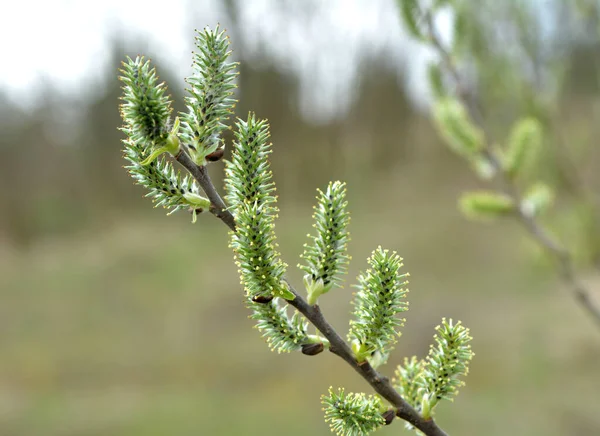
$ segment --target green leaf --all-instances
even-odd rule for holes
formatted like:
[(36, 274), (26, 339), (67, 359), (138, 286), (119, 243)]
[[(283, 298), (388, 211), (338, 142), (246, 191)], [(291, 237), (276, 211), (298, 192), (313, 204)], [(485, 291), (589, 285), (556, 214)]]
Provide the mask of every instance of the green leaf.
[(468, 366), (474, 354), (469, 343), (472, 339), (468, 329), (463, 326), (460, 321), (454, 324), (451, 318), (448, 322), (444, 317), (442, 324), (436, 327), (437, 332), (434, 338), (435, 343), (431, 347), (429, 354), (422, 368), (422, 376), (415, 379), (422, 389), (423, 399), (421, 410), (424, 418), (429, 418), (434, 408), (440, 400), (445, 399), (451, 400), (458, 394), (458, 388), (465, 384), (459, 377), (468, 375)]
[(472, 26), (470, 14), (467, 13), (467, 5), (461, 3), (453, 8), (454, 17), (453, 28), (453, 41), (452, 52), (455, 56), (459, 56), (468, 49), (468, 42), (470, 35)]
[(479, 191), (462, 194), (459, 204), (461, 210), (467, 218), (474, 219), (480, 219), (484, 220), (494, 218), (512, 213), (515, 209), (515, 205), (514, 201), (510, 196), (500, 193), (484, 191)]
[(304, 280), (308, 293), (308, 304), (315, 304), (319, 296), (327, 292), (333, 287), (341, 285), (341, 276), (346, 270), (349, 259), (347, 252), (347, 245), (349, 238), (347, 228), (350, 218), (347, 210), (346, 191), (346, 183), (337, 182), (330, 182), (325, 192), (318, 189), (317, 204), (314, 208), (313, 218), (315, 222), (313, 226), (317, 233), (310, 237), (312, 243), (303, 245), (305, 249), (302, 257), (305, 261), (305, 265), (297, 265), (306, 273)]
[(448, 145), (454, 152), (466, 158), (471, 159), (481, 152), (484, 146), (484, 136), (480, 129), (473, 124), (462, 104), (456, 100), (451, 98), (445, 98), (436, 103), (433, 110), (435, 122), (439, 132)]
[(547, 210), (551, 205), (554, 199), (554, 193), (548, 185), (542, 182), (538, 182), (531, 186), (525, 194), (521, 202), (521, 209), (524, 214), (531, 217), (535, 216)]
[(403, 325), (404, 319), (397, 318), (397, 314), (408, 310), (408, 303), (404, 300), (409, 289), (403, 288), (407, 283), (408, 273), (401, 274), (402, 260), (395, 252), (390, 252), (379, 247), (368, 260), (370, 267), (365, 273), (361, 273), (358, 277), (358, 290), (353, 303), (355, 307), (354, 313), (354, 319), (350, 321), (350, 329), (348, 337), (352, 344), (352, 348), (359, 362), (369, 360), (372, 365), (376, 362), (370, 358), (378, 353), (376, 363), (384, 363), (387, 356), (400, 334), (396, 329)]
[(397, 0), (400, 11), (401, 18), (408, 33), (415, 38), (420, 40), (424, 40), (425, 36), (420, 26), (420, 22), (422, 18), (420, 9), (419, 0)]
[(267, 303), (257, 303), (248, 298), (247, 303), (248, 308), (252, 310), (251, 318), (257, 321), (256, 327), (262, 334), (271, 349), (279, 353), (299, 350), (304, 344), (309, 342), (307, 331), (308, 325), (305, 319), (299, 312), (295, 312), (291, 319), (288, 316), (287, 311), (285, 306), (280, 306), (277, 298), (272, 300)]
[(433, 96), (437, 99), (443, 98), (446, 94), (443, 78), (441, 67), (439, 63), (433, 63), (433, 62), (428, 65), (428, 79), (429, 83)]
[(541, 146), (542, 136), (542, 127), (538, 120), (531, 118), (526, 118), (516, 122), (511, 131), (508, 143), (508, 147), (504, 156), (503, 163), (505, 171), (510, 177), (514, 177), (525, 168), (531, 158)]
[(193, 66), (194, 72), (193, 76), (187, 79), (189, 96), (186, 98), (187, 112), (181, 114), (182, 124), (181, 138), (187, 147), (191, 157), (199, 165), (206, 165), (208, 155), (224, 148), (224, 144), (221, 134), (228, 128), (227, 123), (237, 101), (232, 97), (236, 86), (233, 81), (237, 75), (236, 69), (238, 64), (234, 62), (228, 62), (231, 52), (227, 35), (217, 27), (213, 30), (206, 28), (202, 31), (198, 31), (195, 41), (197, 50), (194, 54)]
[(365, 436), (386, 424), (382, 414), (385, 410), (381, 401), (378, 397), (372, 396), (367, 396), (362, 393), (350, 393), (346, 394), (344, 388), (338, 389), (337, 394), (330, 386), (329, 395), (323, 395), (322, 398), (323, 409), (325, 413), (325, 421), (329, 423), (332, 432), (340, 436)]

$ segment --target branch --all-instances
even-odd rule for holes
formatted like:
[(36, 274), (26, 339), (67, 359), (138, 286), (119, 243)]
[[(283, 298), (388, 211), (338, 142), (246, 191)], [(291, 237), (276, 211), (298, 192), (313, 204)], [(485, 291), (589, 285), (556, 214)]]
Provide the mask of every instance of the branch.
[[(482, 130), (485, 140), (486, 147), (483, 153), (490, 163), (498, 172), (504, 193), (510, 196), (517, 205), (521, 204), (521, 198), (515, 185), (502, 170), (501, 162), (491, 149), (490, 134), (486, 131), (482, 114), (477, 105), (470, 96), (463, 84), (461, 75), (449, 52), (444, 46), (436, 31), (431, 12), (427, 10), (423, 17), (426, 24), (430, 42), (438, 53), (447, 72), (454, 82), (457, 90), (457, 96), (465, 106), (473, 119)], [(570, 289), (576, 300), (600, 327), (600, 308), (593, 300), (590, 292), (578, 279), (571, 253), (551, 237), (547, 231), (532, 217), (524, 213), (521, 207), (517, 207), (516, 216), (518, 220), (527, 230), (538, 244), (555, 257), (559, 264), (559, 276)]]
[(211, 203), (210, 212), (226, 224), (232, 231), (236, 231), (236, 225), (233, 215), (227, 209), (226, 205), (213, 184), (208, 173), (206, 166), (199, 166), (193, 162), (189, 156), (181, 148), (175, 157), (178, 162), (188, 170), (204, 191)]
[[(358, 364), (350, 347), (327, 321), (323, 315), (318, 305), (309, 305), (307, 301), (299, 295), (290, 283), (286, 281), (295, 298), (286, 302), (294, 307), (316, 327), (330, 343), (330, 351), (344, 360), (364, 379), (369, 383), (374, 390), (396, 408), (396, 415), (412, 425), (428, 436), (448, 436), (437, 424), (433, 419), (425, 419), (403, 399), (390, 382), (388, 378), (381, 375), (366, 361)], [(185, 152), (181, 151), (174, 158), (188, 170), (203, 189), (211, 202), (210, 211), (232, 230), (237, 231), (233, 215), (226, 209), (226, 205), (214, 186), (204, 166), (199, 166), (194, 163)]]
[(330, 342), (330, 351), (344, 360), (358, 373), (362, 376), (376, 392), (392, 404), (396, 409), (396, 415), (429, 436), (441, 436), (448, 435), (431, 419), (427, 420), (421, 417), (419, 413), (406, 402), (393, 387), (388, 378), (381, 375), (366, 361), (358, 364), (351, 349), (324, 317), (318, 305), (310, 305), (292, 288), (296, 298), (288, 303), (292, 305), (310, 321)]

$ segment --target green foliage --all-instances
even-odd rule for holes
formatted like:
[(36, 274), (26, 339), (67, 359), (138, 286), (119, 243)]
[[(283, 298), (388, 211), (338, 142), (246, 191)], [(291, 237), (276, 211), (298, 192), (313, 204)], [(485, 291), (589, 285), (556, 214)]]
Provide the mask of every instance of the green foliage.
[(438, 129), (449, 147), (458, 154), (466, 158), (471, 159), (475, 157), (484, 147), (484, 142), (483, 133), (471, 121), (463, 105), (456, 100), (451, 98), (445, 98), (436, 102), (434, 109), (434, 118)]
[(521, 209), (525, 215), (532, 217), (547, 210), (551, 205), (554, 199), (554, 193), (548, 185), (542, 182), (537, 182), (526, 191), (521, 202)]
[(400, 334), (396, 329), (403, 325), (404, 319), (397, 318), (397, 314), (408, 310), (408, 304), (405, 300), (408, 289), (402, 287), (408, 283), (405, 279), (409, 273), (401, 274), (402, 260), (396, 253), (378, 247), (368, 260), (370, 267), (365, 273), (361, 273), (358, 277), (358, 290), (353, 303), (355, 307), (354, 318), (350, 323), (348, 338), (352, 343), (352, 347), (358, 361), (361, 362), (366, 360), (376, 353), (379, 353), (378, 363), (383, 363), (392, 347)]
[(325, 411), (325, 419), (330, 425), (331, 431), (340, 436), (362, 436), (367, 435), (371, 432), (376, 430), (386, 423), (381, 413), (385, 410), (379, 397), (371, 396), (367, 396), (362, 393), (345, 393), (344, 389), (338, 389), (337, 393), (330, 388), (328, 396), (322, 395), (323, 410)]
[(268, 124), (263, 120), (256, 120), (254, 115), (250, 114), (247, 121), (238, 120), (232, 160), (226, 164), (226, 177), (227, 199), (237, 224), (237, 231), (231, 233), (231, 246), (234, 251), (242, 282), (248, 294), (256, 301), (270, 301), (275, 295), (289, 300), (294, 298), (283, 278), (287, 266), (279, 257), (274, 229), (274, 221), (277, 216), (276, 198), (272, 195), (275, 189), (272, 179), (268, 157), (270, 150)]
[(193, 160), (199, 165), (207, 165), (207, 157), (224, 148), (224, 144), (221, 134), (227, 128), (226, 124), (234, 108), (236, 101), (232, 96), (236, 86), (233, 82), (236, 76), (237, 63), (228, 62), (230, 54), (228, 36), (217, 27), (213, 30), (206, 28), (198, 33), (195, 40), (197, 51), (194, 55), (193, 65), (194, 75), (187, 79), (189, 96), (186, 98), (187, 112), (181, 114), (182, 124), (181, 138), (185, 143)]
[(286, 306), (279, 305), (279, 299), (275, 298), (267, 303), (257, 303), (249, 299), (247, 305), (252, 311), (251, 318), (257, 321), (256, 327), (260, 330), (272, 350), (279, 353), (299, 350), (302, 345), (308, 341), (307, 331), (308, 325), (306, 321), (300, 313), (296, 311), (290, 319), (287, 313)]
[(315, 222), (313, 226), (317, 234), (310, 237), (313, 243), (304, 245), (305, 250), (302, 256), (306, 263), (298, 267), (306, 273), (304, 281), (308, 294), (308, 304), (315, 304), (319, 296), (327, 292), (334, 286), (339, 286), (341, 282), (341, 275), (345, 273), (349, 258), (347, 254), (347, 245), (349, 238), (347, 228), (350, 218), (347, 210), (346, 191), (345, 182), (330, 182), (325, 192), (318, 189), (317, 204), (314, 208), (313, 218)]
[(485, 191), (479, 191), (475, 192), (469, 192), (462, 195), (459, 202), (460, 208), (466, 217), (473, 219), (480, 219), (485, 220), (495, 218), (512, 213), (515, 209), (515, 201), (511, 196), (501, 193)]
[(126, 168), (137, 183), (148, 189), (147, 197), (151, 197), (156, 205), (171, 209), (171, 213), (180, 209), (192, 208), (195, 214), (209, 207), (210, 202), (199, 194), (198, 186), (189, 175), (182, 176), (173, 167), (171, 163), (161, 158), (157, 159), (157, 152), (162, 152), (165, 147), (169, 148), (169, 143), (174, 143), (168, 127), (171, 108), (164, 83), (159, 84), (156, 70), (142, 57), (138, 57), (134, 60), (128, 57), (121, 70), (120, 80), (124, 83), (121, 110), (124, 126), (120, 129), (127, 135), (124, 141), (124, 157), (129, 163)]
[(440, 65), (435, 63), (431, 63), (428, 67), (428, 79), (429, 83), (433, 96), (437, 99), (443, 98), (446, 94), (445, 89), (442, 72)]
[(542, 128), (540, 122), (533, 118), (524, 118), (515, 123), (510, 134), (508, 145), (503, 161), (504, 171), (511, 177), (515, 176), (524, 169), (530, 159), (540, 147), (542, 139)]
[(465, 384), (459, 377), (468, 375), (468, 366), (474, 354), (469, 343), (472, 339), (468, 329), (463, 326), (460, 321), (454, 324), (452, 320), (443, 319), (442, 324), (436, 327), (437, 332), (434, 337), (435, 345), (432, 345), (428, 356), (423, 365), (421, 376), (416, 379), (417, 384), (421, 387), (423, 396), (421, 411), (425, 418), (430, 417), (434, 408), (440, 400), (445, 399), (451, 400), (458, 394), (458, 388)]
[(419, 4), (419, 0), (396, 0), (399, 6), (401, 17), (409, 34), (417, 39), (423, 39), (425, 38), (420, 25), (422, 18)]

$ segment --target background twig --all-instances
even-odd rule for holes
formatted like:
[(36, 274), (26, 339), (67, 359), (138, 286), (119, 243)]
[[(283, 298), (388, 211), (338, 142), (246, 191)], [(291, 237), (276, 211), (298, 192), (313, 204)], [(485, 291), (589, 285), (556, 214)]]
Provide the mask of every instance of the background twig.
[[(504, 193), (510, 196), (517, 205), (521, 204), (521, 198), (516, 187), (503, 171), (501, 163), (496, 155), (492, 152), (491, 147), (492, 142), (489, 134), (486, 130), (483, 117), (476, 103), (467, 90), (462, 81), (461, 75), (449, 52), (442, 42), (436, 30), (432, 14), (428, 11), (423, 13), (429, 39), (432, 45), (436, 50), (441, 59), (443, 67), (454, 82), (456, 89), (456, 94), (470, 113), (471, 118), (478, 124), (483, 133), (485, 141), (485, 156), (493, 167), (497, 170)], [(576, 300), (600, 328), (600, 307), (593, 300), (591, 293), (581, 282), (578, 278), (571, 253), (550, 236), (547, 230), (543, 228), (536, 219), (528, 215), (518, 206), (515, 215), (518, 220), (532, 236), (535, 241), (547, 251), (552, 254), (559, 264), (559, 275), (562, 280), (569, 288)]]

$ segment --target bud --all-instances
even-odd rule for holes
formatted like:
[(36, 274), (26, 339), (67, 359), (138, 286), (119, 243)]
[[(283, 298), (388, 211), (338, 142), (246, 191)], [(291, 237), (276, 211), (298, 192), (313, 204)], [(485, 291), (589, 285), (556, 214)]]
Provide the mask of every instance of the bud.
[(394, 419), (396, 415), (396, 411), (392, 409), (390, 409), (385, 412), (382, 415), (385, 421), (385, 425), (390, 425)]
[(253, 302), (261, 304), (266, 304), (272, 301), (273, 300), (273, 296), (271, 295), (267, 295), (255, 294), (257, 295), (253, 295), (251, 299), (252, 299)]
[(224, 155), (224, 148), (219, 148), (213, 152), (209, 154), (205, 157), (206, 161), (211, 162), (216, 162), (220, 160), (221, 160)]
[(459, 206), (465, 216), (471, 219), (489, 219), (494, 218), (512, 213), (515, 209), (515, 204), (513, 199), (508, 195), (500, 193), (488, 191), (466, 192), (460, 199)]
[(530, 217), (532, 217), (548, 209), (552, 203), (554, 198), (554, 194), (551, 188), (544, 183), (538, 182), (529, 188), (525, 194), (521, 202), (521, 209), (524, 214)]
[(461, 103), (456, 100), (449, 98), (444, 98), (436, 103), (434, 109), (434, 116), (437, 127), (449, 147), (458, 154), (468, 159), (473, 159), (484, 147), (484, 137), (483, 133), (471, 120), (467, 112)]
[(302, 353), (306, 355), (313, 356), (319, 354), (324, 350), (324, 346), (323, 343), (319, 342), (319, 343), (302, 344)]
[(542, 125), (534, 118), (526, 118), (516, 122), (511, 132), (508, 144), (508, 148), (504, 157), (503, 163), (506, 173), (511, 177), (515, 176), (527, 165), (530, 158), (539, 148), (542, 140)]

